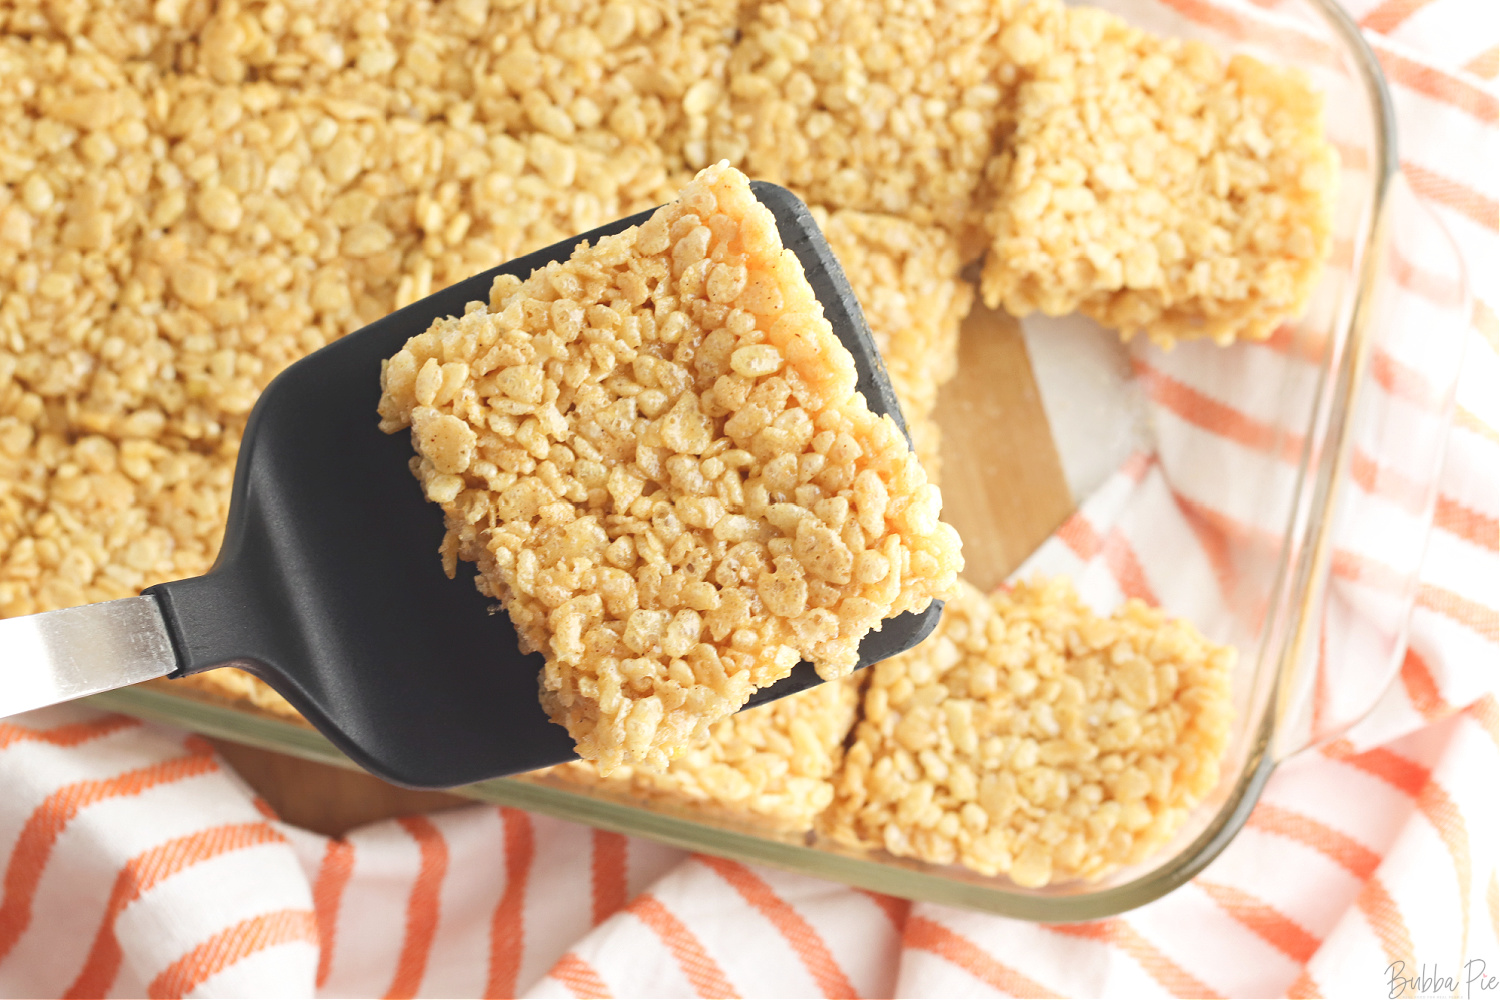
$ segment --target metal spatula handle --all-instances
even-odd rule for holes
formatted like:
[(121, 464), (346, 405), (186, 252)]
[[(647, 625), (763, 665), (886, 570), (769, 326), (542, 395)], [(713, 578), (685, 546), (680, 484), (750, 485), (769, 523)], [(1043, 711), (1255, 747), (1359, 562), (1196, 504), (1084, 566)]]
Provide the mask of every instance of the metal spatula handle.
[(177, 670), (177, 660), (157, 599), (148, 595), (8, 619), (0, 620), (0, 718), (6, 716), (165, 676)]

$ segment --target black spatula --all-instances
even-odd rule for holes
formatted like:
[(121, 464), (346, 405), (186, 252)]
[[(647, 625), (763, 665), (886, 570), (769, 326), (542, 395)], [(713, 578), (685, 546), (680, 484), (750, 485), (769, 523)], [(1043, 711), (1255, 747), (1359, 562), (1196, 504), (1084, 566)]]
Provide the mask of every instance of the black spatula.
[[(650, 217), (646, 211), (505, 264), (431, 295), (296, 362), (268, 386), (250, 417), (239, 456), (226, 534), (217, 562), (207, 575), (151, 587), (142, 597), (0, 621), (0, 716), (160, 676), (180, 677), (221, 666), (238, 666), (264, 679), (353, 760), (384, 779), (413, 787), (448, 787), (563, 762), (574, 757), (570, 736), (546, 717), (537, 699), (541, 655), (520, 655), (510, 618), (474, 589), (470, 571), (448, 580), (437, 557), (444, 524), (406, 466), (413, 453), (408, 434), (386, 435), (377, 429), (380, 364), (439, 317), (461, 315), (467, 302), (487, 299), (493, 278), (505, 272), (526, 279), (534, 269), (569, 256), (578, 242), (617, 233)], [(751, 189), (774, 214), (784, 245), (795, 252), (835, 331), (856, 360), (859, 387), (873, 411), (902, 417), (864, 318), (840, 267), (805, 206), (784, 188), (757, 181)], [(940, 606), (902, 615), (867, 636), (859, 649), (862, 667), (919, 643), (935, 626)], [(789, 676), (750, 699), (753, 706), (819, 683), (809, 663), (802, 663)]]

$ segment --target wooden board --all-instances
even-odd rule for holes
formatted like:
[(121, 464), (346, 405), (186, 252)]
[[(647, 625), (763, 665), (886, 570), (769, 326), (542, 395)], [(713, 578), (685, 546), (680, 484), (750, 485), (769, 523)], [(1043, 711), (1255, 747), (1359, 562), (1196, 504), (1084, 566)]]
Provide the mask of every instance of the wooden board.
[(472, 803), (470, 799), (439, 792), (417, 791), (392, 785), (371, 775), (301, 759), (219, 739), (211, 739), (214, 746), (234, 770), (270, 805), (280, 818), (299, 827), (332, 836), (373, 821)]
[[(944, 517), (958, 529), (965, 543), (965, 577), (984, 590), (996, 586), (1063, 522), (1074, 507), (1057, 455), (1019, 327), (1010, 318), (977, 305), (963, 327), (957, 377), (942, 390), (936, 416), (942, 430)], [(373, 777), (218, 740), (215, 745), (241, 776), (289, 823), (333, 836), (366, 822), (460, 804), (467, 800), (451, 795), (398, 788)]]
[(936, 415), (942, 434), (944, 518), (958, 530), (964, 544), (965, 578), (985, 591), (996, 587), (1040, 545), (1072, 512), (1074, 505), (1053, 440), (1020, 328), (1013, 318), (977, 303), (962, 327), (957, 377), (941, 390)]

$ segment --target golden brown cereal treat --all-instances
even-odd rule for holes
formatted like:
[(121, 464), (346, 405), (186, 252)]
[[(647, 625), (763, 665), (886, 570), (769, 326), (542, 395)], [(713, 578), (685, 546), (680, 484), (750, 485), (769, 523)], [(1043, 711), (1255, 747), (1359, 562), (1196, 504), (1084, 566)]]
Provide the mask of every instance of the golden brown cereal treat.
[(621, 767), (606, 778), (589, 762), (578, 761), (546, 770), (545, 775), (558, 781), (630, 793), (636, 797), (794, 833), (811, 830), (815, 818), (833, 799), (832, 779), (843, 757), (843, 742), (854, 723), (866, 670), (734, 715), (713, 724), (704, 743), (691, 746), (661, 770), (645, 766)]
[(489, 305), (472, 303), (465, 317), (436, 321), (383, 368), (382, 428), (391, 433), (411, 426), (415, 471), (430, 499), (442, 505), (449, 530), (441, 550), (450, 575), (459, 557), (479, 564), (479, 589), (504, 601), (527, 648), (543, 651), (542, 702), (577, 742), (580, 755), (608, 770), (627, 762), (663, 766), (673, 754), (805, 658), (828, 680), (853, 670), (861, 638), (888, 616), (925, 607), (952, 587), (961, 564), (957, 534), (938, 520), (941, 500), (891, 419), (873, 415), (855, 388), (854, 361), (832, 332), (794, 254), (783, 249), (774, 219), (739, 172), (723, 164), (708, 168), (647, 222), (536, 272), (526, 281), (497, 278)]
[(861, 721), (837, 779), (835, 803), (820, 821), (820, 829), (837, 841), (940, 864), (959, 863), (985, 875), (1007, 875), (1020, 886), (1035, 887), (1076, 878), (1094, 879), (1123, 864), (1137, 863), (1171, 839), (1191, 808), (1218, 782), (1219, 760), (1227, 746), (1232, 709), (1228, 684), (1235, 651), (1208, 643), (1191, 625), (1132, 600), (1106, 618), (1083, 606), (1069, 582), (1061, 578), (1047, 583), (1021, 584), (988, 598), (970, 585), (946, 606), (939, 630), (919, 647), (874, 666)]
[(431, 290), (527, 250), (658, 202), (665, 196), (666, 161), (657, 146), (581, 129), (571, 144), (516, 119), (518, 100), (488, 53), (485, 25), (509, 16), (476, 4), (375, 5), (334, 1), (292, 16), (276, 4), (6, 7), (0, 45), (0, 298), (0, 616), (132, 595), (148, 584), (206, 572), (219, 545), (237, 448), (246, 415), (268, 380), (296, 358)]
[[(190, 404), (170, 360), (179, 348), (170, 338), (191, 337), (170, 312), (154, 317), (137, 302), (156, 262), (140, 260), (138, 202), (153, 174), (151, 151), (141, 148), (146, 111), (111, 60), (82, 46), (70, 59), (62, 44), (0, 35), (0, 218), (0, 615), (9, 616), (133, 594), (143, 585), (206, 569), (219, 542), (231, 468), (203, 420), (184, 421), (198, 435), (191, 448), (158, 448), (156, 440), (168, 422), (159, 394), (181, 414)], [(199, 336), (189, 346), (202, 350), (206, 338)]]
[(1071, 8), (1044, 18), (1035, 37), (1011, 48), (1031, 78), (1018, 88), (1016, 132), (990, 170), (996, 181), (993, 207), (984, 221), (992, 239), (981, 285), (987, 302), (1022, 317), (1036, 309), (1053, 316), (1078, 310), (1129, 337), (1142, 331), (1162, 346), (1193, 337), (1260, 339), (1303, 310), (1330, 248), (1337, 159), (1323, 133), (1322, 101), (1301, 73), (1236, 55), (1227, 64), (1205, 44), (1151, 36), (1096, 8)]
[[(826, 193), (823, 203), (902, 212), (951, 225), (974, 191), (973, 110), (1004, 142), (1017, 86), (1040, 61), (1054, 5), (1000, 0), (915, 14), (866, 6), (629, 0), (608, 3), (340, 0), (291, 7), (269, 0), (216, 4), (158, 0), (12, 0), (0, 5), (0, 301), (0, 616), (131, 595), (151, 583), (205, 572), (217, 553), (243, 419), (264, 385), (291, 361), (374, 318), (487, 266), (671, 197), (673, 182), (711, 156), (749, 156), (791, 184), (793, 173)], [(1297, 96), (1281, 76), (1269, 84), (1241, 83), (1280, 109)], [(914, 418), (910, 427), (925, 462), (936, 439)], [(243, 675), (233, 687), (275, 701), (261, 682)], [(845, 262), (856, 288), (879, 285)]]
[(535, 129), (561, 142), (603, 150), (643, 143), (660, 150), (672, 175), (707, 165), (706, 139), (711, 112), (721, 103), (739, 11), (739, 0), (614, 0), (601, 4), (561, 0), (542, 0), (506, 9), (498, 3), (485, 24), (483, 37), (498, 55), (494, 60), (495, 84), (486, 96), (507, 119), (507, 131)]
[(828, 206), (900, 214), (917, 223), (938, 223), (955, 230), (972, 220), (973, 199), (997, 132), (1006, 123), (1013, 75), (996, 40), (1005, 24), (1028, 0), (914, 4), (891, 0), (827, 0), (821, 3), (788, 0), (755, 5), (746, 17), (728, 69), (728, 112), (714, 117), (709, 154), (730, 159), (753, 176), (786, 185), (808, 201)]
[(815, 208), (814, 215), (846, 273), (883, 358), (918, 455), (931, 481), (936, 482), (940, 464), (938, 427), (932, 418), (939, 388), (956, 374), (959, 328), (973, 301), (973, 287), (958, 276), (962, 263), (956, 238), (936, 227), (919, 226), (895, 216), (849, 210), (829, 211)]

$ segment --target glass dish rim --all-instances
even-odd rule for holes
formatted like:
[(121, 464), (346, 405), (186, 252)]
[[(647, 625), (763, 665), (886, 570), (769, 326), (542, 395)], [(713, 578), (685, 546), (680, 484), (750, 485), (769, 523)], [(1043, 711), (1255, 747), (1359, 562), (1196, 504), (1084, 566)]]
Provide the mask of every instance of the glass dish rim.
[[(1144, 905), (1187, 882), (1211, 862), (1244, 826), (1276, 764), (1272, 741), (1329, 568), (1333, 517), (1346, 463), (1349, 424), (1369, 352), (1367, 332), (1392, 182), (1398, 171), (1393, 100), (1377, 58), (1350, 15), (1334, 0), (1306, 0), (1343, 44), (1359, 80), (1373, 100), (1371, 207), (1354, 240), (1362, 252), (1345, 330), (1336, 330), (1330, 346), (1338, 364), (1324, 366), (1319, 396), (1327, 405), (1313, 419), (1323, 421), (1320, 453), (1305, 455), (1299, 472), (1310, 500), (1302, 517), (1288, 526), (1282, 552), (1290, 553), (1275, 588), (1287, 628), (1273, 663), (1273, 692), (1255, 725), (1245, 763), (1219, 810), (1197, 837), (1151, 871), (1118, 886), (1066, 895), (1041, 895), (984, 885), (843, 853), (833, 844), (808, 845), (760, 832), (742, 831), (596, 795), (581, 788), (565, 789), (521, 778), (498, 778), (451, 790), (460, 796), (535, 812), (673, 846), (822, 877), (869, 890), (1027, 920), (1063, 923), (1104, 918)], [(186, 689), (175, 693), (151, 683), (93, 696), (85, 701), (93, 707), (193, 729), (203, 734), (358, 771), (358, 766), (313, 728)]]

